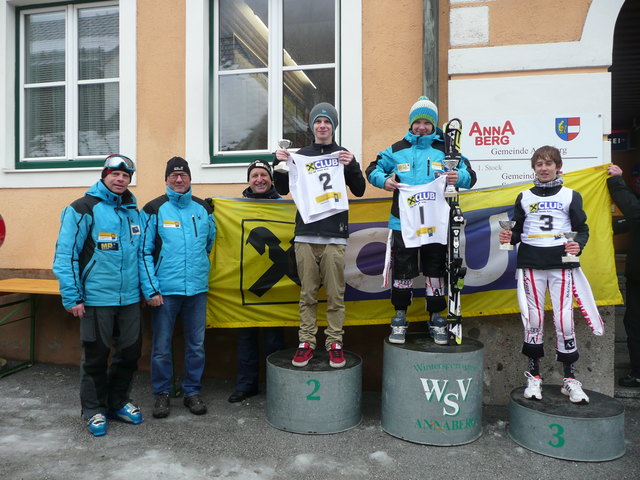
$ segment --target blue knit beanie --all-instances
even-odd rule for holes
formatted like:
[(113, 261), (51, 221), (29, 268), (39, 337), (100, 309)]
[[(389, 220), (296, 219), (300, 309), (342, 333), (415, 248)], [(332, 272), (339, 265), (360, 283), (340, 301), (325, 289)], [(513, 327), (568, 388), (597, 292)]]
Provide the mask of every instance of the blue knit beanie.
[(438, 113), (437, 106), (425, 96), (420, 96), (418, 100), (411, 108), (409, 115), (409, 129), (417, 119), (425, 119), (434, 126), (434, 131), (438, 124)]

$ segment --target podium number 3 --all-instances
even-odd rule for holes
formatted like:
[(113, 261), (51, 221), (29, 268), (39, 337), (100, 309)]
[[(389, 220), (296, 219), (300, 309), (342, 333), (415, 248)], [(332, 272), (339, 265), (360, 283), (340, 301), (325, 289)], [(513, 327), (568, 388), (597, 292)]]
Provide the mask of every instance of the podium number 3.
[(311, 379), (306, 382), (307, 385), (313, 385), (313, 391), (305, 398), (308, 400), (314, 401), (318, 401), (321, 399), (319, 395), (315, 395), (318, 391), (320, 388), (320, 382), (315, 379)]
[(555, 424), (550, 424), (549, 427), (550, 429), (554, 429), (557, 431), (551, 436), (555, 437), (556, 441), (549, 441), (548, 443), (551, 447), (558, 448), (562, 447), (566, 441), (562, 435), (564, 433), (564, 429), (561, 425)]

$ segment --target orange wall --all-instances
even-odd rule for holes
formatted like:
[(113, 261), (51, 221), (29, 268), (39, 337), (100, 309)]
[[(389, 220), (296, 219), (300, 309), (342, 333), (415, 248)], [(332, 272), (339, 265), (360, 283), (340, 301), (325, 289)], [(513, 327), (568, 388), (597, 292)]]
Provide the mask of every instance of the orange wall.
[[(403, 137), (408, 127), (408, 114), (411, 106), (422, 93), (422, 84), (423, 0), (364, 0), (363, 5), (363, 45), (362, 64), (363, 96), (362, 100), (363, 110), (362, 140), (363, 150), (362, 164), (365, 168), (375, 157), (377, 153)], [(383, 190), (368, 186), (366, 197), (376, 197), (387, 196)]]
[(546, 43), (575, 41), (580, 39), (586, 15), (592, 0), (573, 0), (569, 2), (559, 2), (555, 0), (538, 0), (534, 2), (526, 1), (498, 0), (494, 2), (485, 2), (489, 7), (490, 28), (489, 35), (490, 39), (489, 46)]

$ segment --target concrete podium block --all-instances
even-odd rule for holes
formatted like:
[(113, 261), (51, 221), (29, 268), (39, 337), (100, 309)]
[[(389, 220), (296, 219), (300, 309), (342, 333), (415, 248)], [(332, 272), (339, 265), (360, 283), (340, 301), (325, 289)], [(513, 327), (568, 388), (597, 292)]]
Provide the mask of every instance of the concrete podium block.
[(624, 430), (624, 406), (613, 398), (594, 391), (584, 390), (590, 399), (589, 405), (572, 404), (567, 397), (560, 393), (561, 385), (543, 385), (543, 397), (541, 401), (523, 398), (524, 386), (515, 389), (510, 393), (508, 435), (517, 443), (523, 447), (540, 454), (560, 459), (590, 462), (606, 461), (621, 457), (625, 453)]
[(381, 424), (384, 431), (399, 438), (421, 444), (448, 446), (469, 443), (480, 437), (482, 433), (483, 344), (467, 337), (460, 346), (437, 346), (426, 333), (406, 334), (406, 344), (392, 344), (385, 338), (384, 347)]
[(362, 360), (358, 355), (345, 351), (346, 366), (339, 368), (332, 368), (329, 364), (328, 353), (322, 349), (316, 349), (314, 356), (306, 367), (294, 367), (291, 362), (295, 349), (289, 349), (271, 354), (267, 359), (267, 395), (266, 420), (273, 427), (291, 432), (307, 434), (325, 434), (336, 433), (348, 430), (358, 425), (362, 417), (361, 407), (362, 387)]

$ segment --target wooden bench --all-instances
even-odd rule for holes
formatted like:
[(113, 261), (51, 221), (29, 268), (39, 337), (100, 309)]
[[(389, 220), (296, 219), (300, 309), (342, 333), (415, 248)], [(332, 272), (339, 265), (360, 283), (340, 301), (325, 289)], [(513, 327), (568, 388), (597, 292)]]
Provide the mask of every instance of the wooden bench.
[[(0, 308), (12, 308), (7, 314), (0, 318), (0, 327), (28, 319), (30, 323), (29, 336), (29, 358), (25, 361), (9, 368), (0, 369), (0, 378), (33, 365), (35, 361), (35, 334), (36, 300), (39, 295), (60, 295), (57, 280), (21, 278), (11, 278), (9, 279), (0, 280), (0, 293), (13, 294), (26, 294), (28, 297), (17, 300), (4, 303), (0, 295)], [(24, 315), (25, 306), (29, 307)]]

